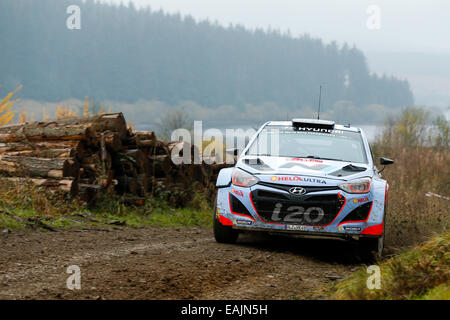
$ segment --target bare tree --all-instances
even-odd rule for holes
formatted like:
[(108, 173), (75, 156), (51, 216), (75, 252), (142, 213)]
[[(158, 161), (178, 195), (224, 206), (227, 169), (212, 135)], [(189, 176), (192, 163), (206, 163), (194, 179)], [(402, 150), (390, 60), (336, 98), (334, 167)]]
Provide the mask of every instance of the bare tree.
[(166, 112), (164, 116), (160, 119), (159, 130), (159, 136), (166, 141), (170, 140), (171, 135), (174, 130), (183, 128), (188, 130), (192, 130), (192, 122), (188, 114), (182, 109), (172, 110)]

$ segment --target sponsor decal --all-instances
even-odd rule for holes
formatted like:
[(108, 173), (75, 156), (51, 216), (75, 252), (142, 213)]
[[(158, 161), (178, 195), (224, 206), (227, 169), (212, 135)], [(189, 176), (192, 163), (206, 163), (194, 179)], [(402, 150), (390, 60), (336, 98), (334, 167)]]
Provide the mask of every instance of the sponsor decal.
[(297, 182), (301, 182), (304, 180), (300, 177), (296, 176), (280, 176), (282, 177), (277, 177), (277, 181), (288, 181)]
[(289, 192), (292, 194), (297, 195), (303, 195), (307, 192), (306, 191), (304, 188), (300, 187), (294, 187), (290, 189), (289, 188)]
[(287, 182), (304, 182), (317, 183), (326, 184), (326, 181), (322, 179), (313, 178), (309, 178), (305, 177), (304, 178), (296, 176), (273, 176), (269, 179), (272, 181)]
[(236, 219), (235, 222), (236, 224), (241, 225), (252, 225), (253, 222), (248, 220)]
[(317, 183), (326, 184), (326, 181), (322, 179), (310, 178), (303, 178), (303, 181), (306, 182)]
[(312, 159), (294, 158), (289, 158), (285, 160), (288, 162), (298, 162), (302, 165), (308, 167), (316, 167), (321, 165), (322, 163), (323, 165), (323, 161), (318, 159)]
[(237, 195), (242, 197), (243, 196), (243, 192), (239, 190), (237, 190), (233, 188), (232, 187), (232, 192)]
[(343, 226), (339, 226), (338, 229), (340, 231), (344, 231), (344, 230)]
[(307, 231), (306, 226), (300, 225), (286, 225), (286, 230), (297, 231)]
[(344, 226), (344, 230), (346, 231), (359, 232), (361, 231), (361, 227), (354, 227), (348, 226)]
[(369, 201), (368, 197), (365, 197), (361, 198), (357, 198), (353, 199), (353, 202), (356, 203), (360, 203)]
[(280, 169), (287, 168), (292, 168), (296, 167), (305, 168), (311, 170), (316, 170), (318, 171), (323, 170), (328, 168), (329, 166), (325, 164), (308, 163), (288, 162), (287, 163), (282, 165), (279, 167)]
[(302, 131), (314, 133), (330, 133), (328, 134), (334, 133), (338, 133), (342, 134), (344, 132), (341, 130), (330, 129), (322, 128), (317, 128), (311, 127), (313, 128), (307, 127), (298, 127), (297, 131)]
[(306, 209), (300, 206), (291, 206), (287, 208), (287, 213), (284, 217), (280, 217), (281, 209), (284, 206), (280, 203), (276, 203), (271, 219), (273, 221), (282, 221), (286, 223), (299, 223), (297, 224), (305, 223), (312, 224), (317, 223), (322, 220), (325, 214), (324, 210), (319, 207), (310, 207)]
[(323, 160), (317, 159), (312, 159), (296, 158), (289, 158), (285, 160), (288, 161), (298, 161), (308, 163), (323, 163)]

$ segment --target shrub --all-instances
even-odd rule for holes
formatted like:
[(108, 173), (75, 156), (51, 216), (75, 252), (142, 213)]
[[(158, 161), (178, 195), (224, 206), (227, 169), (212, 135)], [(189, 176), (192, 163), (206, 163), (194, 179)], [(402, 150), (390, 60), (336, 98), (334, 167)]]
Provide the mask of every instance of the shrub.
[[(448, 197), (448, 185), (450, 185), (450, 173), (448, 164), (450, 160), (449, 147), (442, 144), (448, 134), (448, 123), (442, 119), (438, 120), (439, 126), (435, 126), (439, 132), (439, 138), (432, 140), (436, 132), (429, 131), (427, 125), (427, 113), (420, 109), (407, 109), (396, 119), (391, 118), (386, 121), (386, 125), (382, 134), (371, 147), (376, 157), (384, 156), (395, 160), (395, 164), (385, 170), (383, 174), (390, 186), (386, 231), (387, 235), (386, 240), (388, 245), (402, 246), (417, 243), (424, 240), (434, 231), (439, 232), (447, 230), (449, 222), (448, 217), (449, 200), (427, 195), (433, 193)], [(438, 144), (433, 145), (427, 144), (426, 141), (433, 141)]]
[(339, 299), (441, 299), (450, 299), (449, 289), (450, 281), (450, 232), (434, 237), (421, 246), (411, 249), (380, 264), (381, 278), (381, 289), (369, 290), (366, 284), (368, 275), (365, 268), (361, 269), (342, 282), (336, 285), (335, 291), (333, 297)]
[(0, 105), (0, 126), (6, 125), (12, 122), (15, 116), (14, 112), (11, 109), (13, 105), (19, 101), (19, 99), (13, 100), (12, 101), (13, 96), (23, 87), (20, 86), (15, 90), (7, 95), (6, 97), (1, 100)]

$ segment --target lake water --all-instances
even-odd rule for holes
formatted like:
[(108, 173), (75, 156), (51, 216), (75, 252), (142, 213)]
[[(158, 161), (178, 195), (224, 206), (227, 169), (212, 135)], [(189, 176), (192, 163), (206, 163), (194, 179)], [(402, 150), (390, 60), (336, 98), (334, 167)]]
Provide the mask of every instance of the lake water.
[[(384, 126), (376, 125), (359, 125), (355, 127), (359, 127), (362, 128), (369, 142), (373, 142), (376, 138), (381, 132)], [(158, 127), (153, 124), (137, 123), (135, 127), (136, 130), (142, 130), (146, 131), (149, 130), (151, 131), (156, 129), (153, 129)], [(247, 126), (234, 126), (224, 127), (220, 126), (216, 128), (223, 132), (224, 136), (226, 129), (232, 129), (234, 130), (241, 129), (245, 131), (252, 128), (255, 129), (255, 127)], [(207, 125), (203, 125), (203, 134), (207, 129), (214, 128)]]
[[(369, 142), (373, 142), (376, 138), (382, 131), (383, 130), (383, 126), (375, 125), (358, 125), (360, 126), (355, 126), (361, 128), (364, 132)], [(228, 129), (233, 129), (235, 130), (240, 128), (244, 130), (244, 131), (251, 128), (252, 127), (232, 127)], [(217, 128), (220, 129), (223, 133), (228, 128)]]
[[(255, 129), (259, 127), (261, 123), (257, 125), (250, 125), (244, 120), (242, 120), (242, 123), (236, 123), (232, 125), (226, 123), (224, 124), (224, 119), (220, 120), (211, 121), (203, 121), (203, 132), (209, 128), (216, 128), (220, 130), (224, 133), (227, 128), (236, 130), (240, 128), (245, 131), (251, 128)], [(359, 127), (363, 129), (369, 141), (373, 142), (380, 133), (382, 132), (383, 126), (382, 124), (375, 125), (371, 125), (355, 125), (355, 127)], [(135, 121), (135, 130), (154, 131), (158, 131), (158, 124), (154, 123), (148, 122), (144, 120), (143, 122)], [(442, 110), (442, 113), (449, 122), (450, 120), (450, 110), (448, 107), (446, 110)]]
[(373, 142), (377, 136), (377, 135), (381, 134), (382, 130), (383, 130), (383, 126), (371, 125), (363, 125), (359, 126), (364, 132), (369, 142)]

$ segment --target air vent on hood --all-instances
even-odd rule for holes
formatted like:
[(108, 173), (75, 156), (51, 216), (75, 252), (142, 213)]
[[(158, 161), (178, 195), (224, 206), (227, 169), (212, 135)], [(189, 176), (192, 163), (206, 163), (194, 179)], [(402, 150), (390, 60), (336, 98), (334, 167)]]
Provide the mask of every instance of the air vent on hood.
[(333, 176), (342, 177), (348, 176), (356, 173), (365, 171), (368, 169), (364, 167), (360, 167), (350, 164), (340, 169), (329, 174), (329, 175)]
[(244, 164), (245, 164), (255, 169), (255, 170), (264, 171), (273, 171), (273, 169), (262, 161), (260, 158), (248, 158), (243, 160)]

